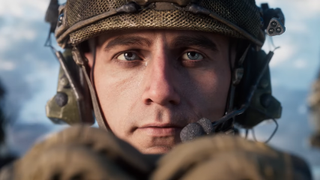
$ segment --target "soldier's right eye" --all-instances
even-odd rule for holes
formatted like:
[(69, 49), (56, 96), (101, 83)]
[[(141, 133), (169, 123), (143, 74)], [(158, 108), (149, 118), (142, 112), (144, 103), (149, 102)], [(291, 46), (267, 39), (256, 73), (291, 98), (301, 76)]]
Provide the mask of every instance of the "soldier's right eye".
[(143, 60), (136, 54), (138, 53), (132, 52), (125, 52), (123, 53), (122, 53), (116, 57), (116, 59), (126, 61)]

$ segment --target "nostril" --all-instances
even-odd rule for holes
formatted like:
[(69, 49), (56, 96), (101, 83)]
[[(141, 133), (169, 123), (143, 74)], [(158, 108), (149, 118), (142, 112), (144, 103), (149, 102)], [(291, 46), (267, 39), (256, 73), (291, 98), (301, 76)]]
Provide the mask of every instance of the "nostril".
[(180, 103), (174, 100), (170, 100), (169, 103), (175, 105), (179, 104)]
[(146, 102), (147, 105), (150, 105), (153, 101), (151, 99), (147, 99)]
[(154, 103), (157, 104), (164, 106), (169, 105), (178, 105), (180, 102), (180, 97), (179, 95), (174, 89), (171, 85), (165, 85), (160, 87), (158, 84), (156, 87), (156, 85), (151, 88), (147, 88), (143, 94), (142, 99), (145, 105), (150, 105)]

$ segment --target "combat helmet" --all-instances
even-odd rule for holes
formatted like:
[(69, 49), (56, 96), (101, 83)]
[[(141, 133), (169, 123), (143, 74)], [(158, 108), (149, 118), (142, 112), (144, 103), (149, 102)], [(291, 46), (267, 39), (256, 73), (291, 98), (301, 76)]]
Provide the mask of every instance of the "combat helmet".
[(238, 58), (235, 66), (231, 70), (233, 77), (231, 82), (225, 116), (220, 120), (216, 122), (216, 131), (227, 131), (236, 123), (245, 128), (251, 128), (266, 119), (272, 119), (281, 117), (281, 105), (272, 95), (269, 69), (268, 65), (273, 53), (266, 54), (261, 49), (267, 34), (271, 36), (280, 35), (285, 31), (284, 22), (284, 17), (280, 9), (270, 9), (267, 4), (257, 7), (254, 0), (89, 0), (69, 0), (59, 7), (57, 0), (51, 0), (46, 16), (46, 20), (56, 27), (50, 30), (54, 32), (58, 45), (66, 50), (63, 54), (57, 51), (55, 53), (61, 64), (57, 94), (47, 104), (47, 116), (56, 123), (61, 120), (70, 124), (85, 122), (93, 123), (92, 109), (100, 127), (107, 129), (107, 125), (103, 118), (95, 92), (94, 85), (89, 78), (87, 61), (79, 49), (81, 44), (94, 37), (112, 30), (139, 29), (164, 29), (200, 31), (218, 33), (245, 41), (245, 48)]

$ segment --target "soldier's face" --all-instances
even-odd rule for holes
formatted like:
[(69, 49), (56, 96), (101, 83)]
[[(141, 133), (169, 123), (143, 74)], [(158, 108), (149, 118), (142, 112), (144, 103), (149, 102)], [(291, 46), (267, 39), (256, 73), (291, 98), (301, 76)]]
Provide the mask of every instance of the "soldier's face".
[[(139, 31), (125, 31), (108, 33), (97, 38), (96, 59), (94, 70), (95, 87), (102, 110), (108, 124), (114, 134), (131, 144), (143, 153), (164, 153), (168, 151), (175, 145), (180, 142), (180, 130), (189, 123), (197, 121), (204, 116), (213, 121), (217, 120), (224, 114), (231, 76), (229, 58), (233, 61), (234, 49), (229, 50), (229, 38), (216, 34), (200, 32), (163, 30)], [(91, 68), (93, 63), (92, 53), (86, 53)]]

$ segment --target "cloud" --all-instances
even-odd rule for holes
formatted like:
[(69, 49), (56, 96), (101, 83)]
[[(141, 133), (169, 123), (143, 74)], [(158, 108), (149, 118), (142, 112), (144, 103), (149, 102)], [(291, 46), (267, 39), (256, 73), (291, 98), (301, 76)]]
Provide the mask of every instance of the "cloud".
[[(31, 100), (45, 89), (48, 85), (48, 79), (52, 78), (56, 79), (49, 82), (56, 86), (56, 81), (59, 66), (50, 49), (44, 47), (44, 43), (47, 37), (49, 26), (44, 21), (30, 20), (18, 17), (14, 17), (10, 18), (16, 22), (13, 24), (9, 21), (2, 21), (5, 25), (0, 27), (0, 72), (0, 76), (6, 89), (7, 89), (6, 105), (7, 113), (13, 118), (19, 118), (19, 120), (31, 118), (29, 117), (19, 117), (19, 112), (22, 107), (25, 107), (25, 103)], [(37, 106), (43, 107), (41, 110), (44, 119), (44, 109), (45, 101)], [(39, 109), (34, 109), (34, 111), (39, 111)], [(46, 100), (50, 98), (46, 96)], [(56, 88), (52, 88), (53, 91)]]
[[(40, 30), (39, 26), (39, 22), (37, 25), (36, 21), (31, 21), (21, 18), (14, 18), (14, 23), (9, 22), (5, 21), (4, 22), (3, 26), (0, 27), (0, 53), (5, 53), (7, 50), (16, 48), (14, 46), (14, 45), (22, 42), (31, 42), (35, 40), (37, 38), (39, 38), (39, 34), (36, 34), (38, 33), (36, 32)], [(42, 31), (45, 28), (41, 28)], [(43, 33), (40, 34), (41, 36)]]
[(10, 61), (6, 61), (0, 60), (0, 65), (1, 63), (0, 70), (5, 70), (10, 71), (14, 69), (15, 69), (15, 63), (14, 63)]
[(40, 20), (44, 19), (44, 16), (39, 16), (39, 14), (44, 14), (48, 5), (50, 1), (48, 0), (12, 0), (8, 1), (3, 1), (1, 2), (0, 11), (0, 16), (6, 16), (12, 18), (23, 18), (31, 20)]
[(308, 66), (306, 60), (302, 59), (297, 59), (299, 60), (295, 60), (293, 63), (293, 66), (298, 69), (306, 69)]
[(296, 13), (297, 16), (302, 17), (311, 17), (317, 14), (320, 14), (320, 2), (317, 0), (256, 0), (256, 1), (258, 5), (265, 2), (269, 2), (267, 3), (272, 7), (280, 7), (286, 11), (293, 11), (297, 9), (299, 13)]
[[(273, 58), (270, 63), (270, 67), (275, 67), (280, 66), (285, 63), (287, 63), (291, 60), (295, 53), (297, 48), (294, 44), (290, 44), (289, 42), (282, 46), (280, 46), (280, 48), (276, 50)], [(271, 43), (268, 39), (265, 46), (270, 46), (272, 46), (268, 44)], [(285, 38), (283, 38), (283, 41), (289, 41)], [(264, 47), (264, 49), (268, 49), (265, 47)], [(267, 48), (270, 49), (272, 50), (272, 48)], [(278, 45), (277, 43), (276, 46)]]
[(7, 91), (5, 107), (7, 115), (13, 120), (20, 122), (34, 122), (51, 123), (45, 116), (45, 102), (55, 94), (59, 64), (53, 55), (50, 49), (43, 47), (48, 34), (49, 29), (49, 25), (44, 22), (45, 12), (50, 0), (39, 1), (33, 0), (12, 0), (1, 3), (0, 12), (0, 76)]
[(20, 155), (24, 154), (37, 140), (49, 132), (51, 128), (48, 126), (41, 124), (34, 123), (32, 124), (16, 124), (13, 126), (9, 126), (6, 137), (7, 137), (6, 142), (6, 143), (9, 147), (9, 148)]

